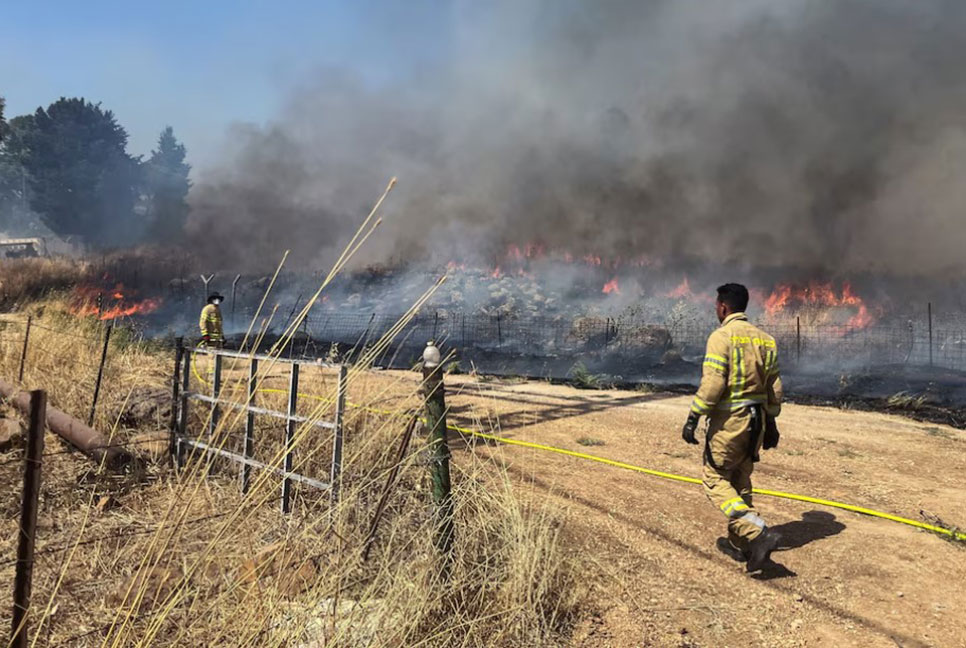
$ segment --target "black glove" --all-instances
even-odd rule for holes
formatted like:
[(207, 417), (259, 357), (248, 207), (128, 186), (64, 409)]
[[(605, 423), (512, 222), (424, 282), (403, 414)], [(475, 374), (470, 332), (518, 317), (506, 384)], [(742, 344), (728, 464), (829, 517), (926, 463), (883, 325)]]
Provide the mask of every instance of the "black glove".
[(770, 416), (766, 416), (766, 422), (763, 443), (762, 445), (763, 449), (772, 449), (778, 446), (780, 438), (780, 434), (774, 417)]
[(682, 430), (682, 439), (689, 444), (699, 444), (695, 437), (695, 433), (699, 422), (699, 415), (692, 412), (690, 413), (686, 422)]

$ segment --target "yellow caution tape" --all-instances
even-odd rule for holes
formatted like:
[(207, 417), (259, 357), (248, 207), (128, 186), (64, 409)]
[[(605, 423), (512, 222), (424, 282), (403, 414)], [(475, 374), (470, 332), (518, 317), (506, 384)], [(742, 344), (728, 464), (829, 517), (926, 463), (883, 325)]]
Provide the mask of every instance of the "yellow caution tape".
[[(447, 429), (468, 435), (504, 444), (540, 450), (604, 464), (614, 467), (665, 479), (692, 484), (702, 484), (701, 479), (651, 469), (590, 454), (543, 444), (507, 438), (453, 425), (447, 425)], [(949, 529), (871, 509), (840, 502), (785, 492), (754, 488), (754, 494), (804, 502), (849, 511), (860, 514), (896, 522), (947, 536), (959, 541), (966, 541), (966, 534), (953, 529)], [(399, 412), (368, 407), (351, 403), (347, 403), (351, 407), (383, 415), (400, 416)], [(332, 400), (320, 396), (299, 393), (299, 396), (323, 401)], [(288, 393), (287, 390), (266, 388), (258, 391), (266, 393)], [(192, 363), (196, 375), (201, 382), (209, 384), (197, 371), (196, 363)]]

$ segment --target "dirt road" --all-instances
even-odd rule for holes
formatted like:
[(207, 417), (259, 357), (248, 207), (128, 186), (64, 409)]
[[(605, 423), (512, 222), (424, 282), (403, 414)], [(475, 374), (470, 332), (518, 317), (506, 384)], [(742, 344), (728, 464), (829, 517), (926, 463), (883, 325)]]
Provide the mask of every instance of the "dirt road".
[[(860, 646), (865, 647), (966, 646), (966, 548), (907, 526), (808, 504), (759, 496), (757, 504), (769, 524), (783, 534), (785, 549), (773, 557), (779, 565), (756, 580), (713, 548), (726, 520), (706, 499), (699, 486), (672, 482), (569, 457), (519, 447), (475, 445), (475, 451), (500, 459), (519, 480), (521, 489), (569, 512), (565, 540), (584, 558), (597, 609), (580, 622), (572, 644), (577, 647), (628, 646)], [(918, 423), (895, 416), (787, 405), (780, 420), (782, 439), (779, 449), (765, 452), (755, 474), (755, 486), (843, 501), (917, 519), (922, 509), (951, 523), (966, 524), (966, 434), (956, 429)], [(486, 384), (464, 377), (449, 378), (451, 420), (514, 438), (559, 446), (660, 470), (698, 477), (701, 451), (680, 441), (679, 430), (687, 414), (688, 397), (621, 391), (583, 391), (546, 383)]]

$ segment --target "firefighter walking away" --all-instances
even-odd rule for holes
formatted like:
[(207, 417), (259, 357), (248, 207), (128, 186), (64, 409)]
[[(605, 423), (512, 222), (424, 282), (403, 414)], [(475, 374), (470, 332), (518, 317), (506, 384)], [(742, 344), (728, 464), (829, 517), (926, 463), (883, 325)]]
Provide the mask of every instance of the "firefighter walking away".
[(220, 305), (224, 298), (216, 292), (212, 294), (208, 297), (206, 306), (202, 309), (199, 323), (202, 341), (203, 346), (219, 348), (224, 345), (223, 323)]
[(775, 339), (750, 323), (745, 313), (750, 298), (747, 289), (739, 284), (729, 283), (717, 288), (716, 313), (721, 326), (708, 337), (701, 382), (692, 403), (690, 413), (682, 432), (683, 439), (689, 444), (698, 444), (695, 434), (701, 415), (708, 419), (704, 449), (703, 482), (706, 495), (728, 520), (727, 537), (717, 538), (717, 548), (733, 559), (746, 563), (747, 572), (755, 572), (770, 562), (770, 556), (780, 541), (778, 534), (770, 530), (753, 504), (751, 476), (761, 448), (768, 449), (778, 446), (779, 434), (775, 421), (781, 410), (782, 390)]

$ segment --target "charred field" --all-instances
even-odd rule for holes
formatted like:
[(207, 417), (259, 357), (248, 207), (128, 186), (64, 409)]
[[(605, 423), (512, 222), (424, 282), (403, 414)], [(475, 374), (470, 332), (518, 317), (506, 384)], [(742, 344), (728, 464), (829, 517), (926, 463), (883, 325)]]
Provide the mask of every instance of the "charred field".
[[(697, 385), (705, 337), (715, 327), (711, 295), (721, 276), (748, 281), (753, 296), (749, 314), (778, 339), (788, 395), (798, 401), (895, 411), (961, 426), (966, 418), (966, 305), (955, 296), (963, 293), (928, 281), (865, 275), (839, 280), (796, 280), (786, 272), (725, 267), (695, 270), (700, 264), (668, 267), (647, 258), (609, 259), (592, 254), (552, 253), (535, 244), (511, 246), (484, 265), (457, 263), (362, 267), (336, 278), (293, 335), (285, 353), (290, 357), (354, 359), (384, 335), (425, 288), (445, 275), (446, 281), (372, 362), (382, 368), (411, 368), (430, 338), (442, 344), (456, 371), (574, 383), (577, 375), (592, 376), (594, 385), (633, 387), (641, 384), (682, 391)], [(57, 289), (67, 298), (75, 315), (126, 322), (146, 336), (162, 342), (196, 335), (196, 318), (207, 289), (225, 294), (226, 335), (232, 344), (240, 345), (254, 320), (262, 330), (262, 349), (272, 347), (311, 294), (320, 276), (310, 272), (280, 272), (269, 301), (260, 303), (272, 276), (213, 271), (193, 258), (148, 249), (73, 262), (68, 276), (44, 279), (45, 285), (18, 287), (25, 296), (38, 296)], [(5, 296), (8, 306), (18, 301), (16, 293)]]

